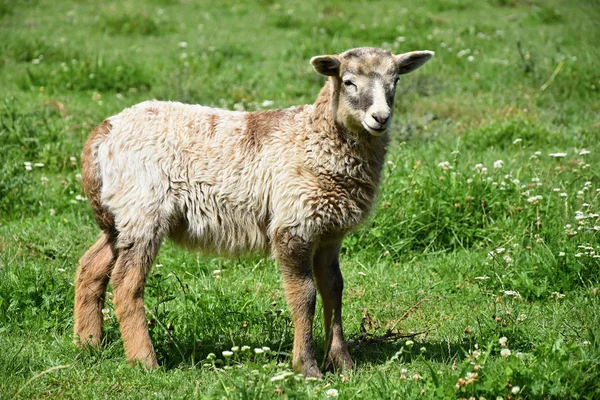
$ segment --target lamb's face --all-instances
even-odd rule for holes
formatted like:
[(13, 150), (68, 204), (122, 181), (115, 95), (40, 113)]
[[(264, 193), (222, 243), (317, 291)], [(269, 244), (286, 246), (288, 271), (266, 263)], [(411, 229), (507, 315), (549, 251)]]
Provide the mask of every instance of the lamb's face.
[(399, 55), (394, 55), (384, 50), (373, 48), (360, 48), (347, 51), (337, 56), (322, 56), (311, 58), (311, 63), (318, 73), (331, 77), (334, 91), (333, 95), (336, 119), (340, 123), (353, 132), (367, 132), (374, 136), (382, 136), (390, 126), (394, 107), (395, 90), (399, 75), (410, 72), (421, 66), (432, 57), (433, 53), (428, 51), (412, 52)]

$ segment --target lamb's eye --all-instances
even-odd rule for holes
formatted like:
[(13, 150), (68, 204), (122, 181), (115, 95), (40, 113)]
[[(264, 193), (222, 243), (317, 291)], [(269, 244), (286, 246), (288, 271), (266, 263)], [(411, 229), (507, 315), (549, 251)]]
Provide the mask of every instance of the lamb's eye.
[(345, 86), (348, 87), (356, 87), (356, 85), (350, 80), (345, 80), (344, 83)]

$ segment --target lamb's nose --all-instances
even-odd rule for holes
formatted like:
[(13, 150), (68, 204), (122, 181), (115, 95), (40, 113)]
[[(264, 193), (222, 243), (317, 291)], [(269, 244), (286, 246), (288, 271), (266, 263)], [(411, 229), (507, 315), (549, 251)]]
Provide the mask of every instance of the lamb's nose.
[(388, 113), (373, 113), (372, 115), (373, 119), (381, 125), (385, 125), (388, 120), (390, 116), (390, 114)]

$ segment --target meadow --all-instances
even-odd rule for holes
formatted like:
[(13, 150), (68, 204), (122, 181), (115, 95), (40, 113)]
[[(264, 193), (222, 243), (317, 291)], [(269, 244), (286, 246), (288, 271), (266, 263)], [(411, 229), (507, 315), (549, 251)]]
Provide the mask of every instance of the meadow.
[[(316, 1), (279, 2), (275, 0), (233, 1), (151, 0), (95, 1), (0, 0), (0, 398), (325, 398), (366, 399), (446, 398), (505, 399), (600, 398), (600, 58), (600, 4), (595, 0), (442, 0)], [(310, 67), (309, 58), (362, 46), (384, 47), (395, 52), (422, 49), (437, 52), (432, 62), (400, 80), (383, 185), (373, 217), (345, 240), (341, 262), (345, 280), (344, 323), (356, 369), (339, 374), (329, 371), (323, 380), (306, 380), (290, 370), (293, 329), (276, 264), (269, 258), (222, 259), (189, 252), (166, 241), (148, 278), (146, 301), (150, 330), (161, 368), (151, 372), (127, 365), (110, 295), (104, 312), (105, 338), (99, 350), (80, 351), (72, 344), (74, 279), (78, 261), (99, 233), (81, 187), (80, 153), (88, 133), (105, 118), (141, 101), (154, 98), (243, 110), (281, 108), (313, 102), (325, 80)], [(323, 322), (318, 302), (315, 332), (318, 359), (323, 359)]]

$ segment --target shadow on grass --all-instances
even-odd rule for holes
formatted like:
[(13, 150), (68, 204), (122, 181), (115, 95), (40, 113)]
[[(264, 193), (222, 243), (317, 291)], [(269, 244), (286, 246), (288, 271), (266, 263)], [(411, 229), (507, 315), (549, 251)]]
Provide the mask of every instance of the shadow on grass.
[[(465, 358), (469, 347), (468, 343), (459, 343), (432, 341), (417, 342), (409, 348), (406, 344), (406, 340), (402, 340), (383, 342), (358, 342), (351, 339), (349, 344), (351, 357), (359, 368), (367, 364), (383, 365), (390, 361), (398, 351), (403, 350), (399, 359), (399, 363), (409, 363), (421, 356), (429, 362), (438, 363), (458, 363)], [(228, 337), (227, 344), (217, 338), (205, 338), (200, 342), (188, 338), (180, 340), (175, 339), (178, 343), (172, 340), (164, 340), (160, 343), (155, 343), (155, 347), (160, 364), (167, 369), (174, 369), (186, 365), (192, 366), (206, 362), (209, 353), (215, 353), (217, 358), (222, 358), (221, 353), (226, 350), (230, 350), (232, 346), (230, 340), (234, 343), (243, 343), (251, 348), (251, 352), (256, 348), (261, 348), (266, 344), (258, 338), (250, 339), (247, 335), (235, 335)], [(268, 347), (277, 353), (276, 360), (291, 364), (293, 341), (293, 334), (289, 331), (279, 343)], [(315, 335), (315, 353), (318, 364), (322, 367), (325, 356), (325, 343), (323, 337)]]

